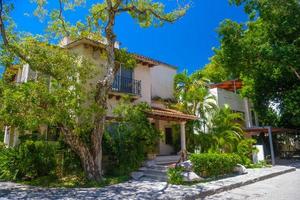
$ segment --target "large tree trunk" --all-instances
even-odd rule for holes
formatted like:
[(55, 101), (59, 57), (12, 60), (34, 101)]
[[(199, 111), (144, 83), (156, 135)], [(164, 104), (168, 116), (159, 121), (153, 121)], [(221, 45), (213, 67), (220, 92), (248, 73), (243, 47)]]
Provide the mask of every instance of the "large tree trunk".
[(82, 141), (78, 136), (61, 126), (61, 130), (64, 136), (65, 141), (71, 148), (80, 158), (82, 166), (85, 172), (87, 177), (89, 180), (93, 180), (98, 182), (102, 180), (102, 176), (101, 171), (99, 171), (98, 163), (98, 159), (92, 154), (88, 146), (84, 143)]
[[(79, 156), (82, 162), (83, 167), (89, 179), (99, 181), (102, 179), (102, 141), (105, 130), (106, 112), (101, 113), (97, 113), (94, 120), (94, 128), (91, 134), (91, 148), (88, 148), (82, 141), (79, 137), (63, 129), (66, 141), (71, 147)], [(106, 0), (107, 4), (108, 20), (105, 30), (107, 41), (106, 50), (107, 58), (106, 69), (106, 73), (103, 80), (98, 80), (96, 87), (95, 101), (105, 112), (107, 109), (107, 99), (108, 93), (113, 83), (115, 73), (118, 69), (115, 63), (115, 50), (114, 46), (115, 42), (115, 35), (113, 31), (113, 28), (115, 20), (116, 9), (113, 8), (111, 0)], [(117, 2), (120, 3), (121, 1)]]
[[(107, 4), (108, 21), (105, 30), (107, 40), (106, 51), (107, 57), (106, 70), (105, 79), (97, 81), (96, 90), (95, 101), (103, 110), (107, 111), (107, 99), (108, 93), (113, 83), (115, 73), (118, 69), (115, 64), (115, 50), (114, 46), (115, 42), (115, 35), (113, 31), (113, 26), (114, 26), (116, 10), (112, 6), (111, 0), (106, 0)], [(105, 130), (106, 112), (99, 113), (95, 118), (94, 127), (95, 127), (93, 131), (91, 136), (92, 146), (92, 155), (94, 159), (99, 172), (102, 178), (102, 140)]]

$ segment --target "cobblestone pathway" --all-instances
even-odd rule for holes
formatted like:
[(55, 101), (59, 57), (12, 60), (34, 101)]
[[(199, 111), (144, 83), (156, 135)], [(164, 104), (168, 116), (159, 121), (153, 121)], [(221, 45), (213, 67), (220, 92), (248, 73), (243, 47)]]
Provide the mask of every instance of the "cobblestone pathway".
[(228, 178), (207, 183), (198, 184), (193, 186), (178, 186), (170, 185), (165, 182), (145, 181), (131, 181), (103, 188), (89, 188), (67, 189), (56, 189), (42, 188), (26, 186), (9, 182), (0, 182), (0, 199), (75, 199), (135, 199), (195, 199), (204, 196), (202, 195), (212, 194), (225, 188), (237, 187), (241, 184), (254, 182), (261, 177), (269, 177), (275, 174), (288, 172), (292, 170), (292, 168), (283, 166), (276, 166), (272, 168), (254, 169), (249, 169), (247, 174)]

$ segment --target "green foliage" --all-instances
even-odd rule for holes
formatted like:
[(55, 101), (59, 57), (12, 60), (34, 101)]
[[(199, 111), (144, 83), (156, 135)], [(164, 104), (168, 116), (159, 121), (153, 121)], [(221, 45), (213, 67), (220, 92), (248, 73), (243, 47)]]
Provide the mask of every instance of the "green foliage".
[(219, 152), (231, 152), (235, 151), (239, 141), (243, 138), (244, 132), (243, 133), (241, 122), (242, 124), (242, 116), (238, 113), (233, 112), (229, 106), (225, 104), (225, 107), (221, 108), (219, 108), (215, 114), (212, 117), (211, 123), (209, 127), (209, 132), (211, 135), (213, 143), (210, 145), (212, 145), (210, 150), (218, 151)]
[(1, 151), (5, 148), (6, 148), (4, 143), (2, 142), (0, 142), (0, 151)]
[(0, 153), (0, 177), (3, 179), (13, 180), (24, 179), (30, 179), (51, 174), (55, 168), (56, 164), (55, 155), (55, 146), (46, 142), (38, 141), (34, 142), (32, 141), (26, 141), (20, 145), (16, 148), (10, 148), (2, 149)]
[(183, 180), (182, 173), (184, 171), (182, 167), (177, 167), (173, 168), (169, 168), (167, 173), (168, 179), (168, 183), (176, 185), (181, 185), (183, 184)]
[(245, 165), (247, 167), (251, 165), (252, 163), (251, 158), (252, 160), (252, 154), (257, 150), (253, 145), (257, 142), (253, 139), (245, 139), (241, 141), (240, 141), (237, 147), (237, 153), (241, 158), (241, 164)]
[(193, 164), (193, 168), (195, 173), (196, 173), (202, 177), (215, 177), (232, 173), (235, 166), (239, 163), (240, 163), (240, 157), (236, 154), (215, 153), (203, 153), (199, 154), (191, 154), (190, 159)]
[(175, 95), (177, 102), (174, 106), (177, 109), (182, 111), (182, 112), (197, 116), (200, 118), (197, 120), (188, 122), (186, 126), (187, 133), (187, 137), (188, 151), (194, 151), (198, 143), (197, 138), (195, 131), (199, 133), (205, 132), (206, 127), (209, 122), (209, 116), (215, 111), (216, 107), (216, 102), (214, 96), (210, 94), (208, 86), (208, 80), (204, 78), (201, 73), (197, 72), (194, 73), (189, 76), (186, 70), (184, 72), (176, 75), (174, 81), (174, 87)]
[(114, 166), (108, 169), (110, 173), (121, 175), (126, 174), (138, 168), (144, 160), (147, 153), (153, 153), (157, 144), (160, 135), (158, 131), (150, 124), (145, 113), (150, 110), (147, 104), (143, 103), (136, 105), (129, 104), (123, 101), (115, 108), (114, 112), (119, 119), (117, 123), (112, 123), (104, 137), (104, 154), (107, 155), (112, 163), (110, 166)]
[(217, 152), (233, 152), (235, 151), (239, 141), (243, 138), (242, 121), (243, 121), (242, 116), (238, 113), (234, 113), (227, 104), (222, 108), (217, 108), (215, 98), (209, 91), (208, 82), (209, 82), (201, 71), (197, 71), (189, 76), (185, 70), (183, 73), (176, 75), (174, 83), (175, 95), (177, 100), (177, 104), (174, 107), (186, 113), (198, 116), (200, 118), (194, 121), (188, 122), (186, 126), (188, 146), (188, 151), (193, 152), (197, 149), (203, 152), (208, 152), (212, 151)]
[(210, 58), (210, 63), (204, 66), (204, 68), (200, 70), (200, 71), (204, 78), (208, 79), (209, 80), (214, 83), (222, 82), (228, 80), (232, 79), (232, 77), (231, 72), (227, 70), (220, 64), (223, 61), (219, 61), (217, 57), (215, 56), (214, 56)]
[(57, 150), (55, 155), (56, 163), (56, 176), (60, 178), (63, 178), (72, 175), (79, 175), (83, 174), (83, 171), (80, 159), (78, 155), (73, 151), (71, 150), (69, 146), (64, 143), (63, 141), (59, 141), (57, 145)]
[[(59, 9), (48, 10), (45, 8), (46, 4), (44, 3), (38, 3), (41, 2), (36, 0), (37, 6), (36, 15), (40, 18), (50, 17), (51, 20), (49, 24), (48, 31), (52, 33), (53, 36), (58, 37), (66, 36), (66, 31), (72, 38), (87, 37), (98, 40), (102, 38), (101, 34), (104, 32), (107, 21), (108, 23), (111, 12), (109, 12), (110, 2), (116, 15), (125, 13), (132, 17), (141, 27), (160, 26), (167, 22), (173, 22), (184, 16), (190, 5), (182, 5), (180, 1), (178, 1), (179, 5), (174, 5), (178, 8), (167, 12), (164, 4), (160, 2), (149, 0), (141, 0), (137, 1), (133, 0), (125, 1), (107, 1), (97, 2), (89, 5), (88, 10), (89, 10), (88, 15), (74, 23), (72, 23), (62, 16), (61, 17)], [(86, 0), (74, 1), (67, 0), (63, 2), (63, 6), (62, 13), (68, 13), (68, 11), (76, 11), (76, 7), (83, 6)], [(46, 10), (46, 13), (42, 12)]]
[[(166, 22), (174, 22), (186, 13), (189, 5), (176, 4), (177, 9), (169, 11), (163, 3), (147, 0), (131, 1), (109, 0), (85, 5), (86, 0), (63, 0), (55, 3), (44, 0), (32, 0), (36, 5), (36, 10), (32, 13), (42, 21), (48, 23), (47, 33), (35, 36), (29, 33), (16, 32), (15, 25), (10, 16), (12, 9), (18, 6), (15, 2), (3, 2), (1, 13), (1, 22), (0, 65), (5, 66), (5, 73), (8, 77), (0, 81), (0, 123), (19, 129), (20, 134), (27, 132), (39, 132), (40, 125), (45, 125), (49, 127), (57, 127), (57, 131), (64, 135), (65, 140), (80, 157), (83, 164), (90, 165), (85, 170), (91, 170), (87, 173), (90, 179), (101, 180), (101, 164), (98, 159), (101, 155), (102, 141), (107, 105), (108, 92), (113, 83), (114, 73), (118, 68), (118, 62), (123, 64), (130, 68), (134, 67), (136, 63), (132, 56), (124, 50), (116, 51), (113, 46), (117, 38), (114, 32), (114, 25), (118, 14), (126, 13), (136, 20), (140, 26), (145, 27), (162, 25)], [(85, 38), (93, 39), (97, 41), (103, 41), (107, 43), (107, 48), (103, 47), (104, 51), (103, 64), (96, 65), (83, 55), (78, 55), (69, 49), (51, 45), (52, 41), (60, 41), (64, 36), (68, 36), (71, 40)], [(6, 72), (12, 69), (17, 70), (27, 64), (36, 74), (25, 83), (15, 84), (11, 75)], [(73, 23), (67, 20), (64, 13), (76, 12), (76, 8), (84, 5), (89, 6), (87, 14)], [(139, 137), (137, 133), (132, 134), (139, 140), (145, 140), (144, 145), (152, 146), (149, 141), (153, 138), (151, 132), (147, 136), (144, 132)], [(118, 132), (128, 132), (127, 137), (131, 134), (126, 129), (125, 121)], [(93, 169), (91, 162), (95, 165), (97, 170)], [(131, 146), (125, 141), (127, 147), (136, 148)], [(135, 128), (142, 128), (143, 123)], [(136, 159), (141, 160), (140, 153)], [(111, 152), (120, 152), (118, 149)], [(126, 162), (121, 157), (122, 163)], [(136, 158), (130, 156), (131, 160)], [(105, 34), (105, 38), (101, 37)]]
[[(229, 20), (225, 20), (220, 26), (218, 30), (221, 44), (219, 48), (215, 50), (212, 65), (214, 65), (215, 60), (218, 61), (218, 68), (227, 73), (228, 78), (239, 78), (243, 80), (243, 87), (242, 94), (252, 99), (263, 125), (299, 127), (300, 123), (298, 100), (299, 95), (300, 67), (300, 50), (299, 46), (300, 38), (300, 5), (298, 0), (230, 0), (232, 4), (244, 6), (246, 14), (249, 14), (249, 21), (245, 23), (239, 23)], [(276, 120), (272, 120), (270, 109), (273, 103), (278, 103)]]
[(239, 143), (244, 137), (244, 133), (242, 129), (242, 124), (241, 126), (242, 120), (241, 115), (232, 111), (229, 106), (225, 105), (225, 107), (216, 109), (216, 110), (212, 115), (210, 121), (207, 125), (207, 133), (201, 133), (197, 135), (197, 142), (200, 147), (200, 152), (223, 152), (230, 153), (235, 152)]
[(268, 167), (272, 167), (272, 165), (266, 164), (268, 163), (264, 160), (262, 161), (257, 162), (259, 163), (251, 163), (246, 167), (249, 168), (261, 168)]

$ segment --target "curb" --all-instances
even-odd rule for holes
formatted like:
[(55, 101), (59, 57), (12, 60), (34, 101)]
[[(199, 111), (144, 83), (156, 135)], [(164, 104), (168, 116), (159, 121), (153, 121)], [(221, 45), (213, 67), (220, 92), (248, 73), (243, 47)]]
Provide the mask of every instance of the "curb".
[(211, 189), (192, 196), (187, 196), (186, 199), (190, 199), (193, 200), (197, 198), (201, 198), (202, 199), (208, 196), (209, 196), (234, 189), (239, 187), (244, 186), (261, 181), (272, 178), (277, 176), (295, 171), (296, 171), (296, 169), (295, 167), (291, 167), (291, 168), (283, 170), (269, 174), (265, 175), (252, 179), (242, 182), (235, 183), (225, 186), (215, 189)]

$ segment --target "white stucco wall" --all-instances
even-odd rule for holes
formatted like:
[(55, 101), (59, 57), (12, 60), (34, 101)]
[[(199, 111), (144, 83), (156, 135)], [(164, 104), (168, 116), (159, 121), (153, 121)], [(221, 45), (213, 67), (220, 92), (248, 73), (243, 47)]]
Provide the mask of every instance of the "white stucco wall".
[(257, 127), (257, 121), (256, 124), (254, 124), (252, 122), (252, 117), (256, 118), (255, 117), (257, 116), (251, 116), (251, 110), (253, 110), (253, 104), (249, 101), (247, 101), (247, 99), (241, 97), (240, 95), (233, 92), (218, 88), (212, 88), (211, 90), (210, 88), (210, 93), (216, 97), (216, 101), (218, 106), (220, 107), (224, 107), (225, 104), (229, 105), (231, 109), (235, 111), (242, 112), (244, 115), (245, 125), (246, 127), (250, 127), (256, 125)]
[(151, 102), (151, 78), (150, 69), (149, 67), (144, 65), (138, 64), (134, 69), (134, 73), (133, 78), (136, 80), (141, 80), (141, 97), (136, 101), (139, 102), (146, 102), (150, 104)]
[(230, 106), (232, 110), (243, 112), (245, 112), (245, 109), (244, 102), (240, 95), (223, 89), (217, 88), (212, 88), (214, 89), (210, 89), (211, 95), (212, 93), (215, 97), (216, 96), (217, 105), (220, 107), (222, 107), (226, 104)]
[(158, 65), (160, 66), (155, 66), (150, 69), (151, 73), (151, 82), (152, 84), (151, 89), (152, 97), (159, 97), (165, 99), (169, 98), (173, 98), (173, 90), (174, 78), (177, 72), (178, 71), (174, 68), (164, 65)]

